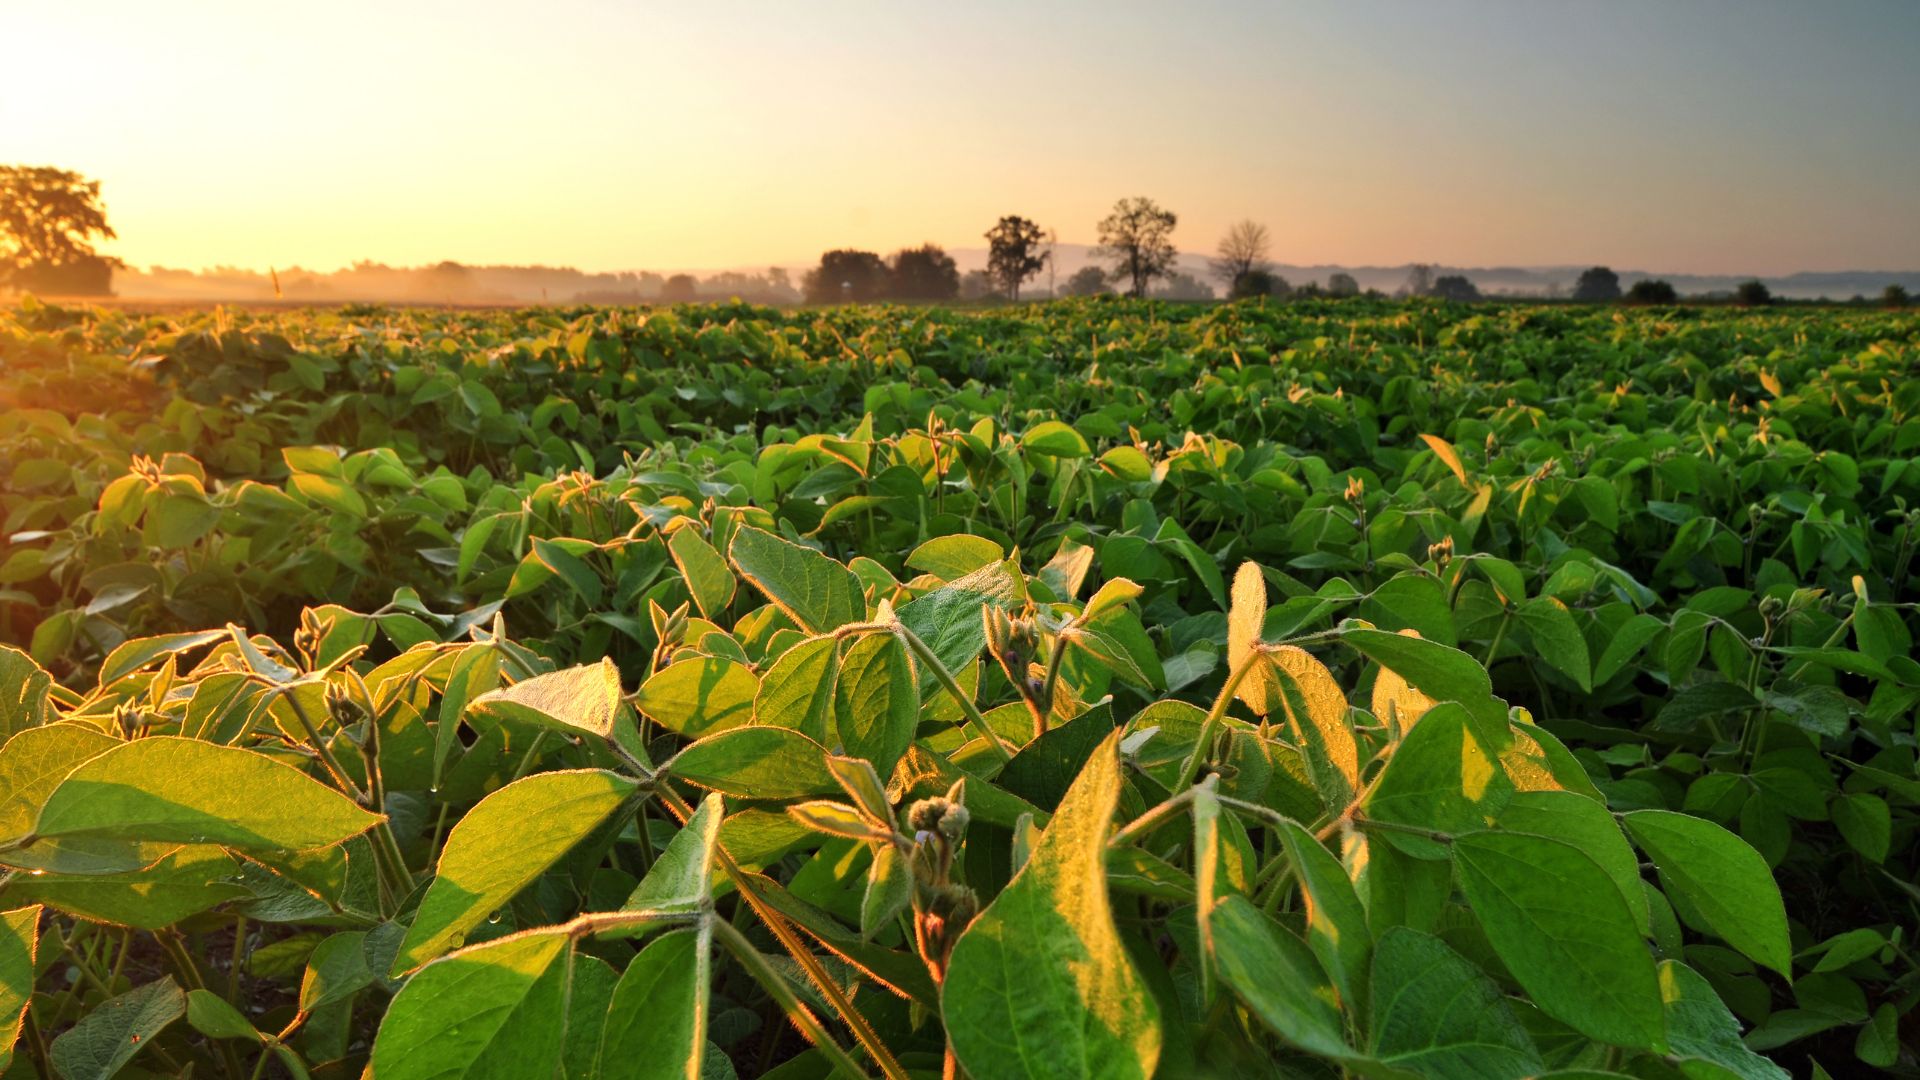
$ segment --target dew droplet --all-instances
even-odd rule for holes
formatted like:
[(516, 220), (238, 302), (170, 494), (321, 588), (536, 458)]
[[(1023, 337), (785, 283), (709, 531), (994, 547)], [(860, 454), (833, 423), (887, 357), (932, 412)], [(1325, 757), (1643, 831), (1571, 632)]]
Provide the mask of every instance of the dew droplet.
[(501, 911), (495, 910), (488, 915), (487, 920), (488, 924), (499, 924), (502, 920), (503, 916)]

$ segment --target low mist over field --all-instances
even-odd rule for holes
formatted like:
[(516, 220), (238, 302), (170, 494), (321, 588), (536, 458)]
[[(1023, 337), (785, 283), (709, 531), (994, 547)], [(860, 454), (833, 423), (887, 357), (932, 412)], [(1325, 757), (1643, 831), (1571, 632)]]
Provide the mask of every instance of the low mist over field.
[[(625, 304), (697, 299), (787, 304), (802, 301), (799, 283), (808, 266), (724, 270), (587, 272), (559, 266), (470, 266), (448, 263), (424, 267), (394, 267), (362, 262), (344, 269), (322, 272), (292, 268), (268, 272), (218, 268), (199, 272), (158, 267), (116, 270), (111, 283), (115, 294), (125, 299), (180, 301), (308, 301), (319, 304), (355, 301), (444, 304), (608, 303)], [(1813, 300), (1877, 296), (1891, 283), (1920, 294), (1920, 271), (1862, 271), (1804, 272), (1760, 279), (1780, 298)], [(1435, 267), (1434, 276), (1464, 275), (1489, 296), (1565, 298), (1585, 267)], [(1326, 282), (1337, 273), (1352, 275), (1361, 289), (1392, 294), (1406, 285), (1412, 266), (1295, 265), (1275, 263), (1272, 271), (1294, 286)], [(1664, 279), (1686, 296), (1729, 295), (1752, 274), (1699, 275), (1622, 269), (1618, 274), (1623, 288), (1643, 279)], [(1082, 267), (1101, 264), (1087, 245), (1063, 245), (1054, 248), (1054, 266), (1027, 284), (1025, 297), (1044, 300)], [(955, 248), (949, 252), (962, 273), (984, 269), (988, 254), (985, 248)], [(1202, 282), (1208, 278), (1208, 258), (1183, 252), (1175, 268)], [(680, 273), (694, 278), (690, 292), (669, 290), (668, 280)]]

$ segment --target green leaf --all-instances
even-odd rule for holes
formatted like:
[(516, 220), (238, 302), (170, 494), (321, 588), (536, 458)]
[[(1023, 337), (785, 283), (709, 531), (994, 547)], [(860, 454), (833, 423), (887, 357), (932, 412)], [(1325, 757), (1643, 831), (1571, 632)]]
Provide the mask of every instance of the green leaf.
[(714, 619), (723, 613), (733, 598), (737, 583), (724, 557), (693, 527), (682, 527), (674, 532), (668, 542), (669, 551), (682, 576), (702, 617)]
[[(24, 730), (0, 747), (0, 842), (18, 840), (31, 832), (46, 799), (62, 780), (83, 762), (122, 745), (122, 741), (82, 723), (62, 722)], [(7, 858), (24, 852), (9, 852)]]
[(1411, 628), (1423, 637), (1447, 646), (1455, 646), (1457, 631), (1446, 588), (1436, 576), (1422, 571), (1405, 571), (1388, 580), (1375, 589), (1362, 604), (1359, 616), (1375, 623), (1381, 630), (1400, 631)]
[(1021, 440), (1021, 445), (1030, 452), (1047, 456), (1063, 458), (1083, 458), (1091, 455), (1091, 449), (1084, 437), (1075, 429), (1060, 421), (1048, 420), (1029, 428)]
[(219, 641), (227, 637), (227, 630), (220, 629), (159, 635), (128, 640), (115, 647), (102, 664), (98, 677), (100, 686), (107, 686), (165, 657), (175, 655)]
[(81, 764), (49, 795), (34, 831), (41, 838), (106, 835), (120, 840), (207, 844), (269, 854), (326, 847), (365, 832), (382, 820), (339, 792), (316, 781), (300, 771), (253, 751), (158, 735), (120, 745)]
[(536, 537), (531, 540), (532, 557), (564, 582), (590, 608), (599, 607), (604, 597), (605, 585), (600, 576), (582, 556), (586, 550), (594, 550), (594, 544), (565, 537), (564, 541)]
[(1490, 677), (1479, 663), (1462, 651), (1427, 639), (1376, 630), (1346, 630), (1341, 639), (1374, 661), (1399, 674), (1406, 682), (1437, 702), (1457, 702), (1468, 712), (1480, 743), (1494, 752), (1504, 749), (1512, 739), (1505, 704), (1493, 695)]
[[(1429, 710), (1404, 737), (1362, 803), (1365, 817), (1424, 830), (1459, 833), (1483, 829), (1495, 821), (1513, 794), (1513, 784), (1490, 749), (1480, 740), (1477, 729), (1462, 706), (1448, 701)], [(1418, 859), (1445, 859), (1448, 851), (1434, 840), (1397, 831), (1383, 833), (1385, 840)]]
[(1865, 793), (1842, 794), (1831, 803), (1830, 811), (1833, 822), (1850, 847), (1873, 862), (1883, 863), (1889, 855), (1892, 819), (1889, 804), (1879, 796)]
[(1213, 914), (1214, 946), (1211, 959), (1221, 979), (1266, 1026), (1303, 1051), (1339, 1059), (1358, 1057), (1346, 1044), (1335, 991), (1326, 980), (1308, 947), (1237, 894), (1221, 900)]
[(707, 793), (694, 813), (673, 837), (623, 906), (623, 910), (694, 911), (709, 901), (712, 892), (711, 871), (724, 814), (723, 799), (718, 793)]
[(744, 725), (752, 720), (755, 697), (759, 690), (759, 682), (745, 665), (724, 657), (695, 655), (682, 659), (656, 671), (641, 687), (634, 703), (637, 709), (667, 729), (693, 738)]
[(889, 842), (876, 846), (863, 893), (860, 914), (860, 936), (870, 939), (891, 923), (909, 905), (913, 887), (913, 878), (905, 857), (897, 847)]
[(1663, 1052), (1666, 1047), (1662, 1006), (1651, 954), (1619, 889), (1599, 864), (1575, 847), (1559, 841), (1519, 833), (1479, 832), (1457, 836), (1452, 846), (1460, 886), (1496, 954), (1544, 1013), (1595, 1039), (1626, 1047)]
[(262, 1033), (224, 998), (206, 989), (196, 989), (187, 992), (186, 1017), (190, 1025), (202, 1034), (215, 1039), (239, 1039), (259, 1043)]
[[(0, 745), (21, 731), (47, 723), (52, 719), (49, 697), (53, 678), (28, 654), (12, 646), (0, 645)], [(110, 654), (107, 663), (112, 664), (114, 654)], [(102, 677), (102, 685), (109, 681)]]
[(1623, 820), (1631, 837), (1653, 860), (1662, 885), (1683, 918), (1718, 936), (1751, 959), (1791, 979), (1791, 948), (1783, 900), (1765, 859), (1746, 842), (1715, 823), (1686, 814), (1645, 809), (1626, 814)]
[(786, 650), (766, 670), (760, 678), (753, 705), (754, 723), (793, 729), (818, 742), (824, 743), (828, 738), (836, 687), (838, 642), (831, 635), (823, 635), (806, 639)]
[(142, 538), (152, 546), (170, 550), (184, 548), (208, 534), (219, 520), (220, 510), (198, 491), (156, 491), (147, 499)]
[(1232, 601), (1228, 624), (1228, 671), (1238, 670), (1253, 659), (1254, 646), (1260, 642), (1262, 625), (1267, 611), (1265, 579), (1257, 563), (1243, 562), (1234, 578), (1231, 591)]
[(866, 605), (858, 579), (850, 570), (824, 554), (787, 541), (765, 531), (744, 526), (737, 531), (729, 547), (729, 558), (744, 578), (768, 597), (780, 610), (809, 633), (822, 634), (866, 618)]
[(239, 881), (239, 867), (225, 850), (211, 845), (182, 847), (141, 870), (80, 875), (48, 873), (18, 879), (8, 887), (8, 898), (22, 901), (43, 903), (69, 915), (144, 930), (159, 929), (229, 901), (249, 899), (255, 894)]
[(974, 1077), (1150, 1077), (1158, 1060), (1161, 1042), (1159, 1007), (1126, 955), (1113, 919), (1105, 875), (1106, 840), (1123, 784), (1116, 732), (1104, 742), (1075, 781), (1025, 865), (960, 938), (953, 950), (941, 1004), (951, 1044), (962, 1068)]
[(300, 1011), (309, 1012), (349, 998), (372, 985), (384, 970), (376, 971), (369, 961), (367, 932), (347, 931), (328, 936), (309, 955), (298, 998)]
[(528, 678), (507, 687), (492, 690), (472, 699), (467, 709), (502, 722), (514, 722), (571, 733), (587, 733), (603, 739), (610, 736), (623, 694), (619, 673), (611, 659), (604, 658), (597, 664), (576, 666)]
[(1501, 829), (1542, 836), (1566, 842), (1586, 853), (1614, 880), (1643, 934), (1651, 932), (1650, 911), (1637, 857), (1613, 815), (1600, 803), (1572, 792), (1547, 790), (1516, 792), (1498, 818)]
[(170, 976), (135, 988), (94, 1007), (72, 1028), (53, 1040), (48, 1053), (52, 1066), (63, 1080), (108, 1080), (169, 1025), (186, 1014), (186, 996)]
[(1498, 985), (1440, 939), (1405, 927), (1389, 928), (1375, 945), (1372, 969), (1371, 1054), (1386, 1065), (1437, 1080), (1517, 1080), (1540, 1073), (1545, 1065), (1530, 1036), (1514, 1015)]
[[(1861, 1062), (1879, 1069), (1890, 1069), (1897, 1063), (1901, 1048), (1899, 1033), (1900, 1013), (1893, 1002), (1884, 1002), (1874, 1012), (1868, 1023), (1864, 1025), (1856, 1039), (1855, 1052)], [(1785, 1076), (1784, 1071), (1770, 1075)]]
[(1552, 597), (1539, 597), (1522, 603), (1517, 610), (1519, 623), (1528, 631), (1538, 655), (1546, 664), (1570, 679), (1586, 693), (1592, 690), (1592, 676), (1589, 651), (1585, 638), (1564, 603)]
[(366, 517), (368, 512), (366, 501), (359, 492), (336, 478), (309, 473), (297, 473), (290, 478), (289, 484), (300, 496), (326, 509), (330, 509), (357, 519)]
[(1658, 971), (1671, 1051), (1676, 1057), (1709, 1062), (1745, 1080), (1786, 1080), (1790, 1073), (1749, 1049), (1741, 1039), (1740, 1025), (1706, 979), (1682, 963), (1670, 960), (1661, 962)]
[(1374, 943), (1367, 916), (1344, 866), (1307, 829), (1288, 819), (1276, 826), (1305, 898), (1305, 942), (1338, 988), (1341, 1000), (1354, 1008), (1367, 999), (1368, 968)]
[(635, 782), (606, 770), (573, 770), (535, 774), (513, 782), (482, 799), (449, 833), (433, 878), (389, 972), (395, 978), (462, 944), (466, 933), (481, 923), (604, 822), (636, 788)]
[(835, 729), (846, 754), (870, 761), (879, 775), (888, 776), (913, 740), (919, 718), (920, 700), (917, 676), (907, 650), (893, 633), (867, 635), (851, 644), (840, 663), (834, 704)]
[(1594, 663), (1592, 673), (1592, 685), (1603, 685), (1620, 673), (1665, 626), (1659, 619), (1644, 613), (1635, 613), (1608, 635), (1607, 642), (1599, 657)]
[(589, 1080), (597, 1075), (601, 1043), (609, 1017), (609, 1008), (620, 974), (607, 962), (589, 954), (575, 953), (567, 1003), (567, 1021), (559, 1080)]
[(988, 538), (964, 534), (956, 534), (931, 539), (914, 549), (904, 561), (907, 567), (932, 574), (946, 583), (986, 566), (1000, 562), (1006, 557), (1000, 546)]
[(646, 946), (629, 964), (613, 992), (600, 1049), (601, 1075), (647, 1080), (682, 1080), (699, 1076), (707, 1039), (707, 1011), (710, 994), (710, 936), (705, 928), (668, 932)]
[(1107, 580), (1099, 587), (1084, 607), (1079, 618), (1083, 623), (1097, 618), (1106, 613), (1120, 610), (1144, 593), (1144, 588), (1136, 583), (1123, 577), (1118, 577)]
[(799, 733), (788, 729), (755, 725), (729, 730), (705, 737), (683, 749), (661, 768), (677, 777), (713, 791), (752, 799), (787, 799), (829, 794), (838, 790), (838, 785), (824, 763), (826, 748)]
[(420, 969), (394, 998), (375, 1037), (370, 1070), (382, 1080), (435, 1080), (554, 1076), (563, 1050), (572, 952), (567, 932), (536, 931), (514, 935), (456, 952)]
[(10, 1063), (35, 980), (35, 960), (39, 937), (39, 925), (42, 909), (36, 905), (0, 912), (0, 1074), (4, 1074)]
[(1295, 646), (1281, 646), (1268, 653), (1272, 710), (1283, 711), (1318, 793), (1330, 812), (1341, 813), (1352, 803), (1359, 784), (1360, 757), (1349, 715), (1350, 709), (1340, 686), (1326, 666), (1311, 654)]
[[(957, 675), (978, 657), (986, 642), (982, 610), (987, 605), (1009, 608), (1024, 596), (1023, 582), (1011, 561), (985, 566), (901, 606), (897, 613), (898, 621), (923, 640), (948, 671)], [(936, 680), (930, 669), (919, 673), (923, 696), (929, 693)]]

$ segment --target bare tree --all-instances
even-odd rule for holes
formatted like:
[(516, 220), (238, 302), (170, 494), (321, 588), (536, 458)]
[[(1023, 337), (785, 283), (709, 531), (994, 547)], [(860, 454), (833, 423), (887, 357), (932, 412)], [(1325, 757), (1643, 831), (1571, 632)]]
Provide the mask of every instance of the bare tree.
[(1407, 280), (1401, 291), (1402, 295), (1417, 297), (1431, 295), (1434, 283), (1434, 268), (1432, 264), (1417, 263), (1410, 266)]
[(1166, 275), (1173, 266), (1178, 254), (1170, 239), (1178, 217), (1145, 196), (1119, 199), (1111, 214), (1098, 225), (1099, 244), (1094, 254), (1113, 260), (1113, 277), (1130, 282), (1129, 295), (1144, 297), (1152, 279)]
[(1235, 290), (1243, 278), (1256, 271), (1270, 272), (1271, 266), (1268, 256), (1270, 248), (1268, 231), (1265, 226), (1249, 220), (1243, 220), (1231, 226), (1216, 248), (1216, 257), (1209, 262), (1211, 274), (1231, 291)]

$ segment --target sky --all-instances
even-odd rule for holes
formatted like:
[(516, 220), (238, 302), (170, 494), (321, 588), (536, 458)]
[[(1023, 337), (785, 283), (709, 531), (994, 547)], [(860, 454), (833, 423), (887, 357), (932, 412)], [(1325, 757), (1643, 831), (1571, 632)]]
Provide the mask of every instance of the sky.
[(976, 246), (1000, 214), (1023, 213), (1079, 244), (1118, 197), (1146, 194), (1179, 214), (1179, 247), (1207, 252), (1234, 220), (1267, 224), (1278, 261), (1296, 264), (1497, 266), (1595, 264), (1687, 274), (1920, 268), (1920, 4), (1909, 0), (1487, 0), (1272, 2), (716, 0), (333, 0), (321, 6), (222, 0), (0, 0), (9, 56), (0, 67), (0, 162), (59, 165), (98, 178), (119, 239), (104, 248), (138, 266), (332, 269), (357, 261), (539, 263), (603, 270), (808, 265), (829, 247)]

